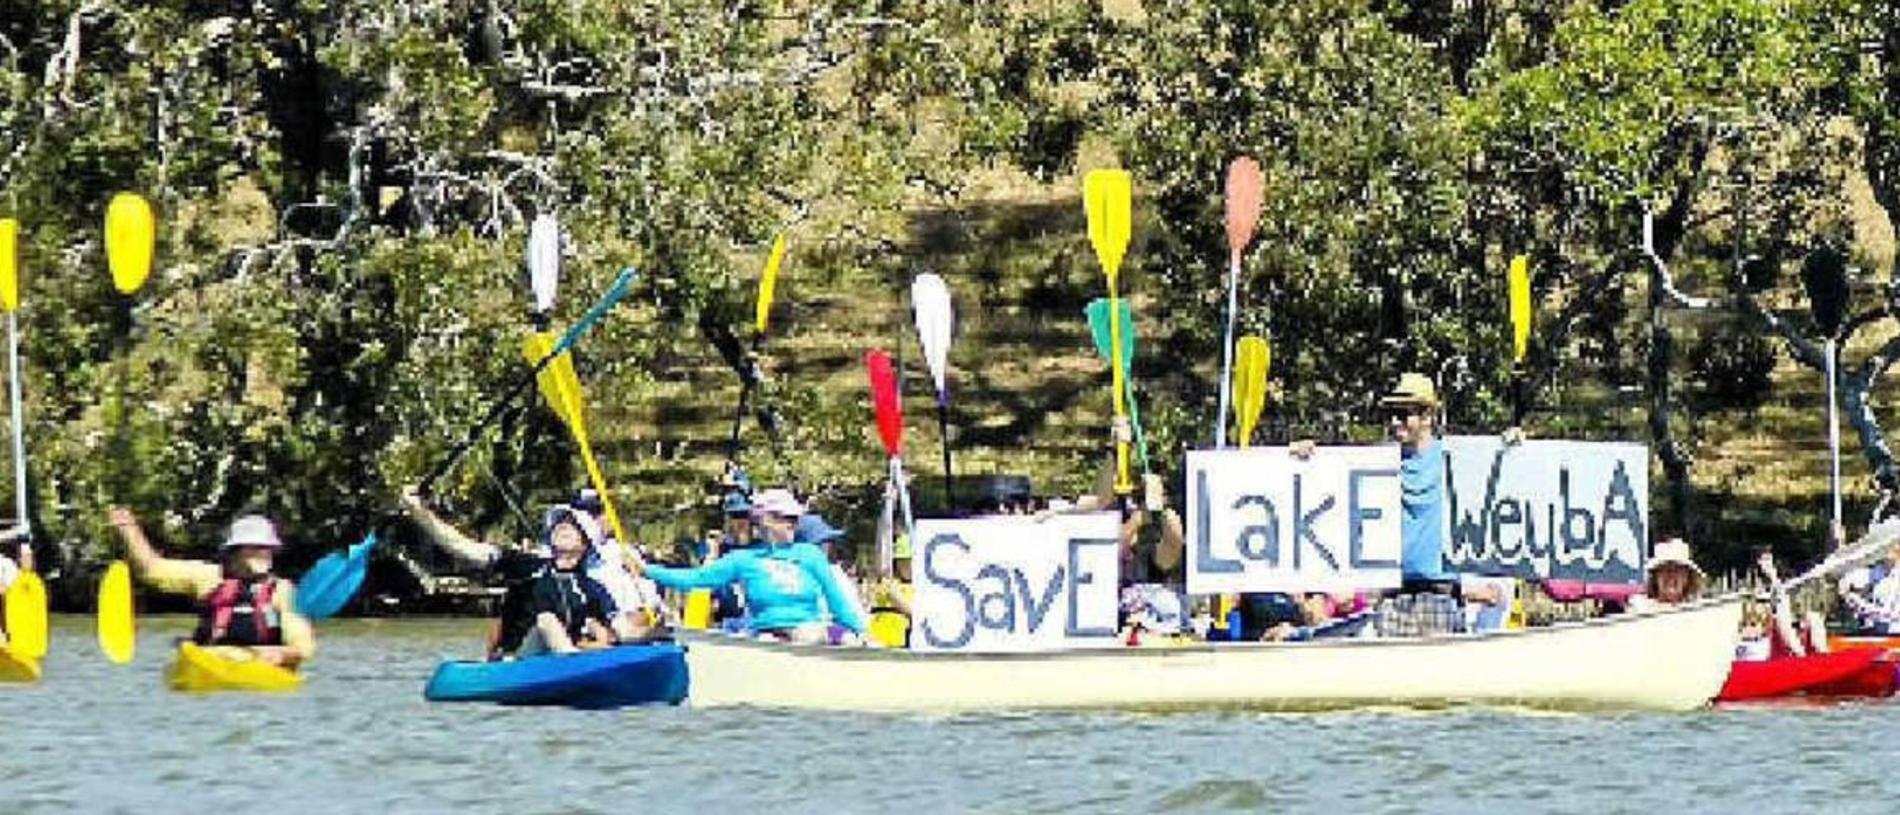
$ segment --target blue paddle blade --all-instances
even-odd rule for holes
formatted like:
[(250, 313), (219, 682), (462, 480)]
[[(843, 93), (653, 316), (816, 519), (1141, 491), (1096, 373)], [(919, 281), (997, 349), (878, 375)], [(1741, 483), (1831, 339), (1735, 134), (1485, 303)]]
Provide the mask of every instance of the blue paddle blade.
[(360, 542), (352, 546), (345, 552), (335, 552), (324, 557), (307, 572), (299, 583), (296, 606), (299, 613), (313, 620), (326, 619), (336, 614), (352, 599), (363, 583), (367, 569), (368, 557), (378, 540), (376, 532), (372, 531)]

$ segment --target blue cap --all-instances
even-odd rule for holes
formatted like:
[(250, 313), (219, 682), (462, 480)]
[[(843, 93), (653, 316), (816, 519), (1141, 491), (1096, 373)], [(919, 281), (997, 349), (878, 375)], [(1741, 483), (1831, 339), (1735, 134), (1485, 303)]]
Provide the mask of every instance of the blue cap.
[(836, 539), (844, 536), (844, 532), (832, 526), (819, 515), (809, 512), (799, 517), (795, 534), (795, 541), (820, 545), (825, 545)]
[(725, 494), (722, 503), (722, 509), (726, 515), (745, 515), (750, 513), (752, 506), (750, 498), (743, 492), (735, 491)]

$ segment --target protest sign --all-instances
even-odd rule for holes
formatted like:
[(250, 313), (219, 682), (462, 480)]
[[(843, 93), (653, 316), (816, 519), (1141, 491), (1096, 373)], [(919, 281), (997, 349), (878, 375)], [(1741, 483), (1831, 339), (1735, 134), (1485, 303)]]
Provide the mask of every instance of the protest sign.
[(1187, 458), (1188, 554), (1187, 588), (1191, 594), (1279, 591), (1343, 591), (1400, 585), (1400, 526), (1399, 448), (1395, 446), (1318, 448), (1309, 460), (1295, 459), (1285, 447), (1190, 451)]
[(982, 652), (1032, 651), (1115, 644), (1117, 631), (1119, 562), (1117, 515), (1107, 512), (1047, 517), (997, 517), (961, 520), (917, 519), (916, 528), (921, 545), (913, 562), (914, 603), (911, 647), (916, 650)]
[(1600, 583), (1641, 582), (1648, 539), (1648, 449), (1642, 444), (1531, 440), (1507, 446), (1496, 436), (1447, 437), (1443, 443), (1447, 461), (1445, 562), (1452, 571), (1515, 576), (1528, 579), (1554, 578)]

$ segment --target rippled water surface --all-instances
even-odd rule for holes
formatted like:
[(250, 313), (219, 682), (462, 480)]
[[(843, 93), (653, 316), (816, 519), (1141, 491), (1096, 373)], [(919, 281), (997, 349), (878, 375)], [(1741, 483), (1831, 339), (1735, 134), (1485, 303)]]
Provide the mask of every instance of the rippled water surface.
[(937, 718), (669, 708), (593, 713), (425, 703), (420, 690), (438, 658), (474, 653), (484, 623), (471, 620), (349, 621), (326, 625), (306, 690), (293, 696), (190, 697), (167, 692), (161, 682), (170, 640), (190, 627), (185, 618), (142, 619), (138, 659), (130, 666), (110, 666), (96, 650), (86, 619), (59, 619), (44, 683), (0, 688), (0, 812), (257, 813), (883, 812), (1214, 811), (1330, 812), (1894, 812), (1900, 809), (1900, 705), (1715, 710), (1691, 714), (1566, 716), (1481, 710), (1421, 714), (1393, 711), (1300, 715), (1031, 714)]

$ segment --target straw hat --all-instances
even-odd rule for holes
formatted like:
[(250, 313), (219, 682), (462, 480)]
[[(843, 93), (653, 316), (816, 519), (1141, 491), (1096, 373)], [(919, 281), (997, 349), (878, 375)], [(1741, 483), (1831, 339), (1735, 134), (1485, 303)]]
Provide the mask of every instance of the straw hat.
[(1395, 389), (1380, 400), (1381, 405), (1389, 407), (1407, 407), (1414, 406), (1435, 409), (1440, 405), (1435, 386), (1430, 378), (1421, 373), (1407, 372), (1402, 374)]
[(1692, 559), (1690, 546), (1680, 538), (1673, 537), (1658, 542), (1654, 546), (1645, 572), (1652, 573), (1661, 566), (1673, 564), (1683, 566), (1691, 570), (1698, 577), (1704, 577), (1704, 572)]
[(272, 523), (266, 518), (260, 515), (246, 515), (235, 520), (229, 529), (226, 540), (221, 544), (220, 549), (226, 549), (238, 547), (251, 547), (280, 548), (282, 543)]

